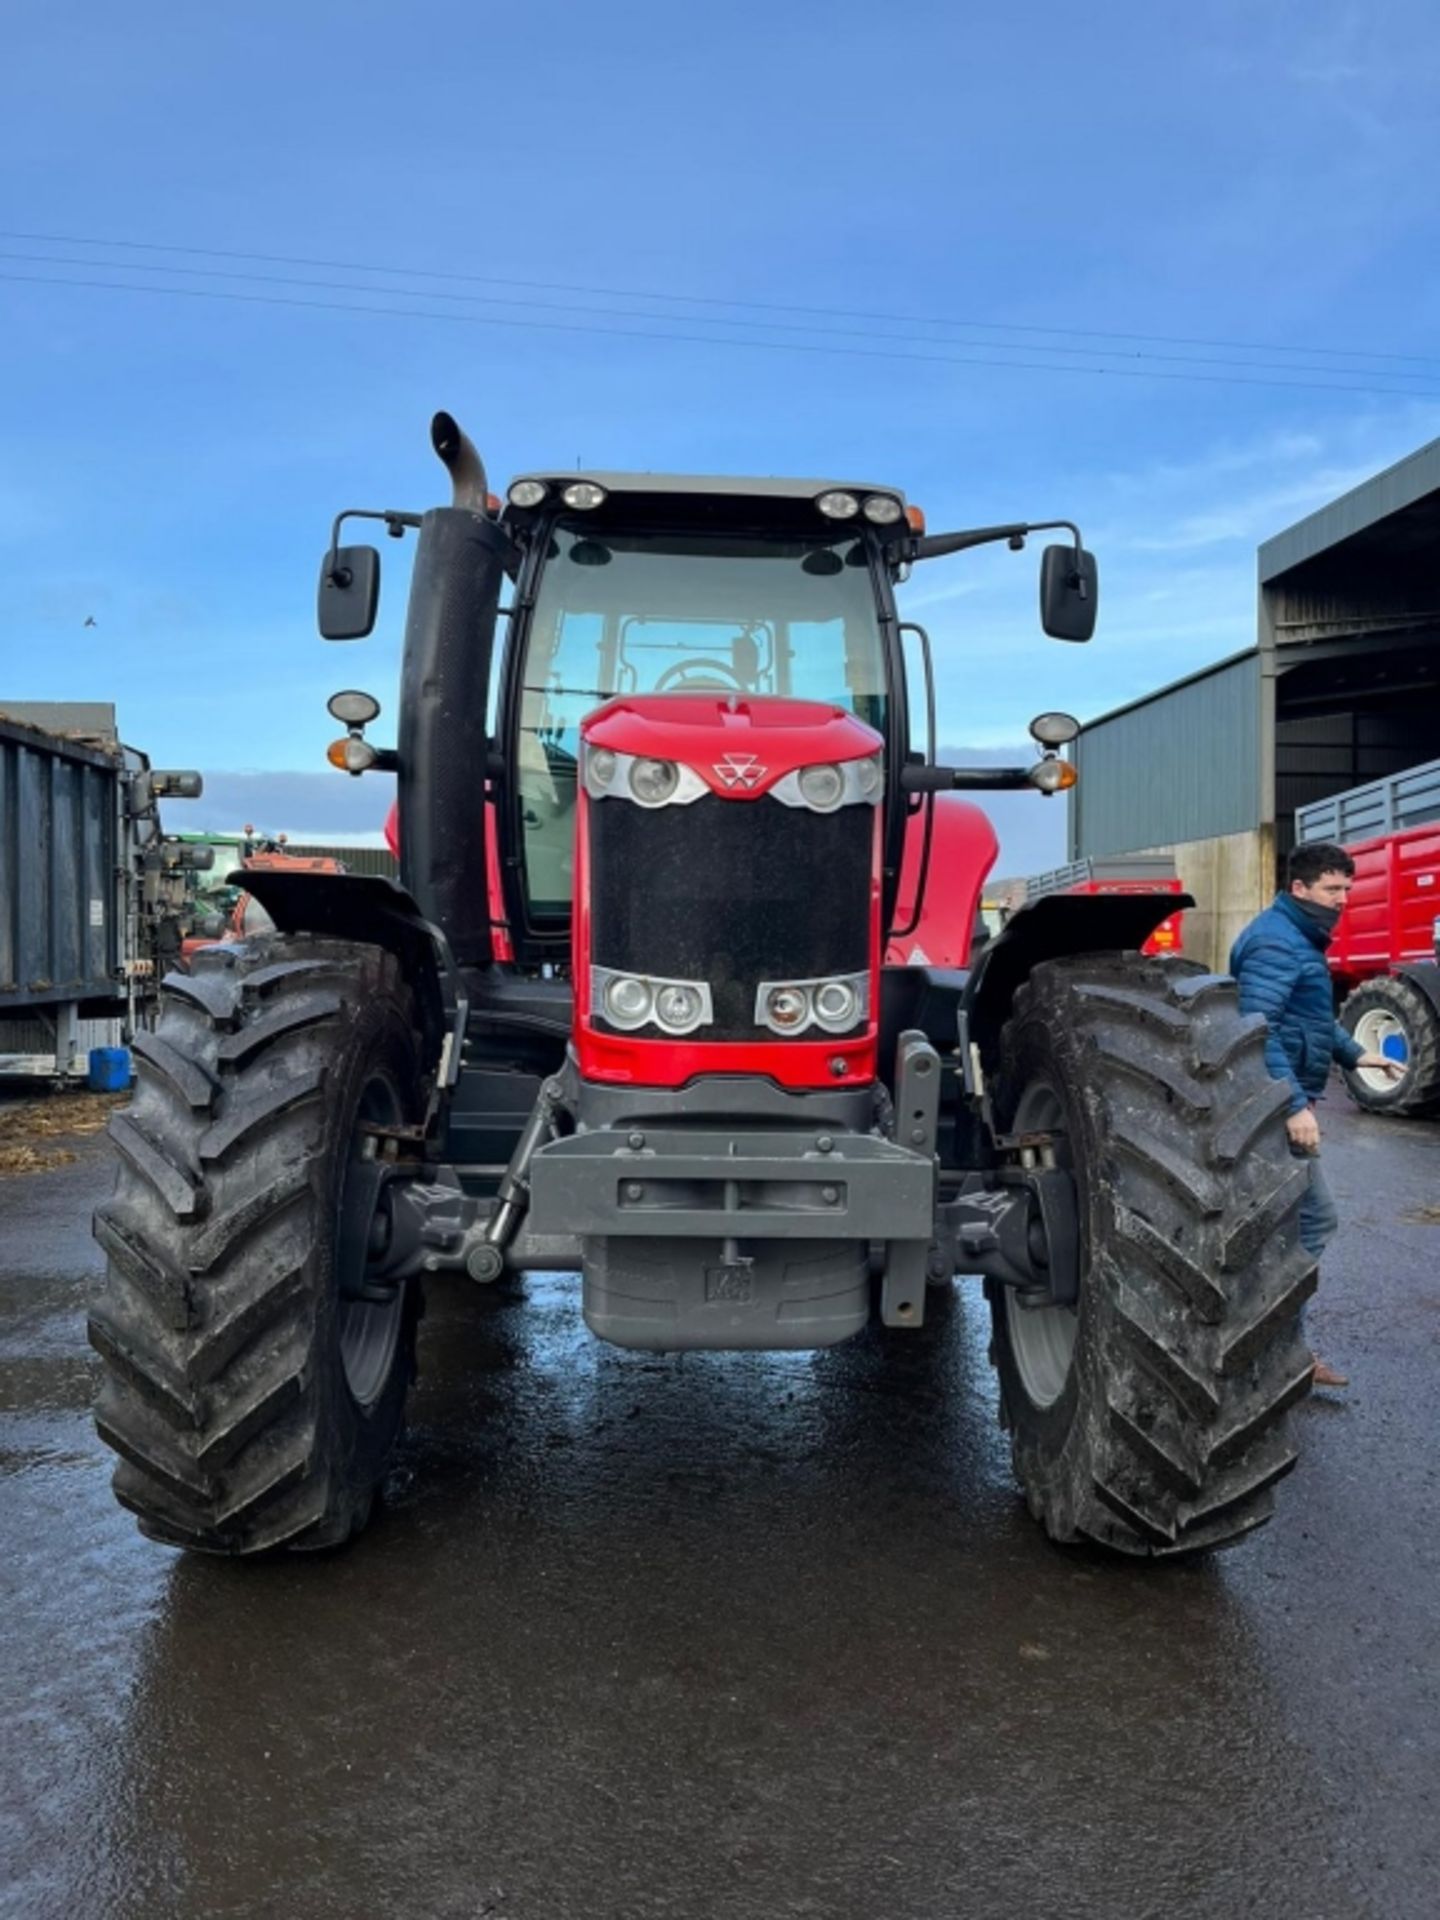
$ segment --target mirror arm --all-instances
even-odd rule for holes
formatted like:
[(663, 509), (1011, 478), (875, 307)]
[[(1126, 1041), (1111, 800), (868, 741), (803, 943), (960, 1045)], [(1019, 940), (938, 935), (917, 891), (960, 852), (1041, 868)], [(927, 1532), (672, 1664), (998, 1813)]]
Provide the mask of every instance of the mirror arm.
[(903, 767), (900, 778), (903, 791), (914, 793), (931, 793), (961, 790), (987, 791), (1024, 789), (1032, 785), (1029, 767), (952, 767), (933, 765), (918, 765)]
[(367, 518), (385, 522), (387, 532), (394, 538), (402, 538), (406, 529), (418, 529), (423, 521), (419, 514), (388, 510), (346, 509), (337, 514), (332, 526), (332, 535), (325, 577), (330, 584), (342, 589), (350, 586), (352, 577), (347, 569), (339, 566), (337, 558), (342, 526), (346, 519)]
[[(891, 543), (887, 549), (887, 557), (893, 565), (933, 557), (937, 557), (1004, 540), (1015, 550), (1023, 548), (1027, 536), (1041, 531), (1060, 530), (1068, 532), (1073, 538), (1077, 556), (1083, 551), (1082, 537), (1078, 525), (1065, 519), (1050, 522), (1008, 524), (941, 534), (914, 536)], [(1083, 598), (1084, 582), (1078, 579), (1076, 583)]]

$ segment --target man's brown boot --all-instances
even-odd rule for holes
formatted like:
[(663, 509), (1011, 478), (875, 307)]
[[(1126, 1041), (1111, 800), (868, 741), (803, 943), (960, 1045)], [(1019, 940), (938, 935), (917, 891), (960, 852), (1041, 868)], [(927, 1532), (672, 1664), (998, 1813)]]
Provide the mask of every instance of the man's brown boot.
[(1312, 1381), (1313, 1386), (1339, 1389), (1349, 1385), (1348, 1376), (1343, 1375), (1323, 1361), (1318, 1355), (1312, 1355), (1313, 1364)]

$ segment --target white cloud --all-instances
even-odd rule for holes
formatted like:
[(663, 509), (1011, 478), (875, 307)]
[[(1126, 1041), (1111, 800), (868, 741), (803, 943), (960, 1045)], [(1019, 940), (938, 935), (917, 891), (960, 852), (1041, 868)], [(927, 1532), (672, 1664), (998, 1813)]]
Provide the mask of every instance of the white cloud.
[(1158, 553), (1186, 552), (1231, 542), (1244, 542), (1250, 548), (1361, 483), (1374, 469), (1367, 463), (1346, 468), (1315, 468), (1281, 485), (1272, 485), (1247, 493), (1232, 495), (1200, 511), (1187, 514), (1162, 530), (1138, 534), (1118, 543), (1135, 552)]

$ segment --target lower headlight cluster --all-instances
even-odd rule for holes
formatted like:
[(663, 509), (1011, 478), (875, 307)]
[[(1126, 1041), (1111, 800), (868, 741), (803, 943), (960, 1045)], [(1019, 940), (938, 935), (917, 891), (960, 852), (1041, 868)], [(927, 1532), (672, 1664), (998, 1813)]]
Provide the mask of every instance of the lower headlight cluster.
[(596, 965), (591, 968), (591, 1008), (611, 1026), (623, 1031), (632, 1031), (653, 1023), (667, 1034), (680, 1038), (713, 1021), (712, 993), (708, 983), (665, 979), (616, 971)]
[(869, 1017), (869, 973), (857, 973), (790, 982), (761, 982), (756, 994), (755, 1023), (787, 1037), (802, 1033), (813, 1026), (832, 1034), (847, 1033)]

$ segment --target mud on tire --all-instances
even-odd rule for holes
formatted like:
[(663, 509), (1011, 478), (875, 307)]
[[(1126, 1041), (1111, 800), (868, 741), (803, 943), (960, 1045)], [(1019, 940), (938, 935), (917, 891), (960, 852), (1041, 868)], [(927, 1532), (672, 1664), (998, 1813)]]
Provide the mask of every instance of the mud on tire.
[(191, 973), (167, 976), (157, 1030), (136, 1038), (136, 1097), (110, 1124), (119, 1163), (115, 1196), (96, 1213), (95, 1234), (109, 1257), (106, 1281), (90, 1315), (89, 1336), (103, 1363), (95, 1418), (100, 1435), (119, 1455), (113, 1490), (153, 1539), (229, 1554), (336, 1545), (364, 1524), (399, 1429), (412, 1368), (419, 1293), (411, 1286), (377, 1303), (342, 1295), (339, 1223), (361, 1119), (398, 1124), (414, 1119), (420, 1079), (411, 1002), (394, 957), (370, 946), (305, 936), (272, 936), (196, 954)]
[(1003, 1128), (1036, 1113), (1051, 1115), (1076, 1175), (1082, 1234), (1081, 1298), (1075, 1314), (1037, 1327), (1018, 1322), (1027, 1312), (1066, 1316), (1063, 1307), (1027, 1308), (997, 1283), (989, 1283), (1003, 1416), (1011, 1430), (1015, 1471), (1033, 1513), (1057, 1542), (1089, 1540), (1134, 1556), (1172, 1555), (1225, 1544), (1271, 1516), (1274, 1485), (1295, 1463), (1286, 1413), (1310, 1388), (1311, 1359), (1300, 1333), (1300, 1309), (1315, 1283), (1314, 1263), (1298, 1243), (1298, 1210), (1308, 1173), (1289, 1153), (1284, 1124), (1289, 1095), (1264, 1068), (1264, 1020), (1238, 1012), (1234, 985), (1185, 961), (1106, 955), (1044, 962), (1019, 991), (1004, 1037), (995, 1112)]

